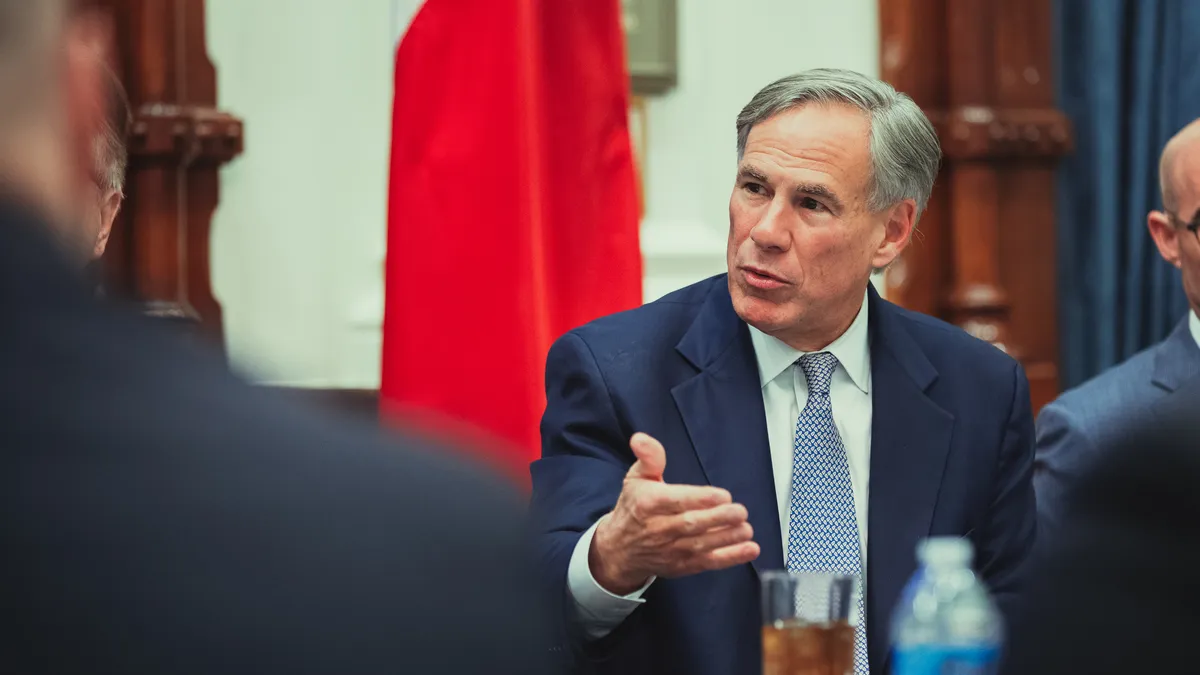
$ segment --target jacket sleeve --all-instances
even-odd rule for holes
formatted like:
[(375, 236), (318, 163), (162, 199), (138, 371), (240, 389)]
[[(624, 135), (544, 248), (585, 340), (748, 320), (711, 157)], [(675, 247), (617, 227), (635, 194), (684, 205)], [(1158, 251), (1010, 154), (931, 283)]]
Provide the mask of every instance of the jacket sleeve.
[(1013, 397), (1003, 435), (989, 513), (975, 539), (978, 549), (980, 572), (1005, 616), (1010, 616), (1012, 601), (1021, 592), (1025, 564), (1033, 550), (1037, 523), (1035, 499), (1032, 480), (1034, 459), (1034, 429), (1028, 383), (1021, 365), (1014, 365)]
[(1055, 401), (1044, 408), (1037, 419), (1037, 447), (1034, 468), (1034, 486), (1037, 499), (1039, 534), (1039, 547), (1057, 537), (1061, 530), (1060, 525), (1064, 512), (1071, 500), (1070, 495), (1076, 485), (1088, 459), (1094, 457), (1093, 444), (1075, 415), (1060, 401)]
[[(575, 614), (575, 603), (568, 589), (568, 569), (572, 553), (582, 534), (614, 507), (633, 457), (627, 441), (631, 433), (620, 420), (607, 385), (592, 351), (582, 337), (573, 332), (562, 337), (552, 347), (547, 358), (546, 375), (547, 406), (541, 424), (542, 454), (531, 466), (532, 491), (531, 512), (541, 573), (549, 586), (548, 591), (560, 614), (559, 649), (573, 660), (586, 653), (590, 661), (611, 640), (606, 639), (597, 644), (585, 640)], [(609, 637), (616, 641), (624, 631), (619, 630)]]

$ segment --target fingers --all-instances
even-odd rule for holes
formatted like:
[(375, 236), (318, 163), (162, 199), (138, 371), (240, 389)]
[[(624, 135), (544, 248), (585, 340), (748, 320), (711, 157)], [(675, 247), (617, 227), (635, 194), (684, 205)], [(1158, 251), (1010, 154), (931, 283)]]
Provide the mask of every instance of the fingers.
[(708, 571), (724, 569), (752, 562), (760, 555), (760, 546), (751, 540), (711, 551), (702, 558), (703, 566), (702, 571)]
[(751, 541), (753, 536), (753, 528), (747, 521), (733, 526), (716, 529), (691, 537), (680, 539), (677, 545), (684, 550), (694, 554), (707, 554), (724, 548)]
[(639, 432), (634, 434), (630, 441), (630, 446), (637, 459), (627, 474), (627, 478), (637, 478), (662, 482), (666, 464), (665, 450), (660, 442), (647, 434)]
[(631, 491), (634, 507), (643, 518), (653, 516), (681, 514), (691, 511), (703, 510), (731, 503), (733, 498), (727, 489), (707, 486), (655, 484), (638, 486), (642, 489)]
[[(626, 474), (626, 482), (613, 517), (615, 522), (621, 522), (626, 542), (621, 550), (638, 552), (631, 560), (641, 560), (637, 579), (652, 575), (678, 576), (731, 567), (752, 561), (760, 555), (760, 547), (754, 541), (746, 507), (734, 503), (728, 490), (709, 486), (671, 485), (664, 482), (666, 462), (665, 449), (660, 442), (647, 434), (638, 432), (630, 438), (630, 447), (637, 459)], [(599, 541), (599, 531), (593, 545)]]
[(699, 535), (713, 529), (731, 527), (746, 523), (749, 513), (744, 505), (732, 503), (728, 503), (706, 509), (689, 511), (664, 518), (660, 526), (664, 532), (684, 537)]
[(681, 513), (693, 510), (705, 509), (732, 502), (732, 498), (727, 490), (705, 486), (671, 485), (662, 484), (666, 464), (665, 449), (658, 440), (647, 434), (639, 432), (631, 436), (630, 445), (637, 459), (626, 474), (626, 480), (637, 479), (661, 483), (657, 486), (647, 486), (643, 484), (638, 486), (638, 507), (643, 515), (655, 515)]
[[(752, 562), (760, 555), (761, 550), (758, 544), (750, 539), (700, 552), (688, 552), (658, 573), (658, 576), (674, 578), (705, 572), (725, 569)], [(736, 533), (728, 533), (729, 538), (742, 537), (746, 532), (740, 531)], [(719, 541), (716, 537), (710, 541)]]

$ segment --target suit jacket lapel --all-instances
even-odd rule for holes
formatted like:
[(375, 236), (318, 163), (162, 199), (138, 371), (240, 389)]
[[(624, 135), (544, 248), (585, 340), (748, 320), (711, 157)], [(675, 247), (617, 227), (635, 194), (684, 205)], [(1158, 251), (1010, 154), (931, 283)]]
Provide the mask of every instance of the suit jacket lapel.
[(1191, 333), (1187, 318), (1185, 318), (1157, 348), (1154, 360), (1153, 383), (1168, 392), (1173, 392), (1183, 383), (1200, 376), (1200, 347), (1196, 343)]
[(1200, 407), (1200, 374), (1187, 381), (1181, 383), (1179, 387), (1169, 394), (1165, 395), (1162, 401), (1154, 406), (1155, 424), (1169, 424), (1178, 419), (1185, 419), (1195, 416), (1197, 408)]
[(726, 279), (723, 275), (714, 286), (693, 324), (677, 346), (677, 350), (701, 372), (674, 387), (671, 391), (708, 482), (729, 490), (734, 500), (746, 506), (756, 541), (762, 551), (754, 566), (757, 571), (784, 568), (779, 519), (761, 389), (754, 351), (747, 327), (733, 310)]
[(868, 628), (871, 669), (882, 672), (886, 661), (891, 612), (906, 581), (915, 568), (915, 544), (929, 535), (954, 425), (954, 417), (925, 394), (939, 374), (899, 320), (896, 308), (885, 302), (872, 290), (869, 296), (873, 411), (868, 518)]

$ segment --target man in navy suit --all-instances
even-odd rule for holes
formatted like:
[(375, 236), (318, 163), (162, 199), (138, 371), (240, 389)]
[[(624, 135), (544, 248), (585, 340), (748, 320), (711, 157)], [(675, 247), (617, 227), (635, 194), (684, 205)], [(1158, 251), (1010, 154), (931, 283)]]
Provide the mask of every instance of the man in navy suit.
[(894, 262), (909, 242), (937, 175), (941, 151), (933, 127), (912, 100), (879, 81), (849, 71), (820, 69), (784, 78), (759, 91), (737, 118), (739, 164), (729, 206), (728, 274), (705, 280), (635, 310), (601, 319), (568, 333), (551, 348), (547, 364), (547, 409), (542, 423), (543, 457), (532, 465), (533, 509), (545, 573), (562, 603), (565, 649), (582, 668), (609, 674), (757, 675), (761, 670), (759, 576), (764, 570), (829, 571), (858, 576), (867, 589), (856, 611), (866, 639), (856, 643), (856, 673), (886, 671), (890, 612), (915, 566), (914, 548), (929, 535), (964, 535), (976, 546), (976, 569), (1004, 604), (1019, 589), (1021, 566), (1032, 546), (1036, 519), (1032, 488), (1033, 430), (1027, 382), (1020, 366), (1001, 351), (945, 323), (892, 306), (871, 290), (870, 275)]
[(1148, 214), (1148, 229), (1165, 261), (1180, 269), (1190, 310), (1167, 339), (1061, 396), (1041, 411), (1037, 424), (1037, 452), (1034, 483), (1038, 501), (1039, 525), (1046, 539), (1057, 536), (1060, 522), (1080, 477), (1097, 458), (1105, 453), (1136, 424), (1145, 421), (1165, 399), (1189, 380), (1200, 376), (1200, 195), (1200, 119), (1181, 130), (1165, 145), (1160, 162), (1160, 181), (1164, 210)]

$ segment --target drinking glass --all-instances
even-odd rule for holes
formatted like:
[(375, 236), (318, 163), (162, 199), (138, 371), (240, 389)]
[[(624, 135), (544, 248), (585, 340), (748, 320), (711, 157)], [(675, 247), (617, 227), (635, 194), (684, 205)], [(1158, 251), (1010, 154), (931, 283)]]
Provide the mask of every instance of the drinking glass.
[(854, 636), (859, 620), (857, 613), (858, 580), (856, 576), (831, 573), (773, 571), (762, 574), (763, 648), (763, 675), (854, 675)]

